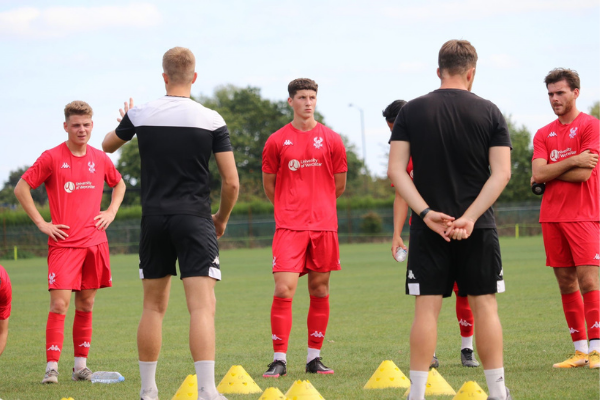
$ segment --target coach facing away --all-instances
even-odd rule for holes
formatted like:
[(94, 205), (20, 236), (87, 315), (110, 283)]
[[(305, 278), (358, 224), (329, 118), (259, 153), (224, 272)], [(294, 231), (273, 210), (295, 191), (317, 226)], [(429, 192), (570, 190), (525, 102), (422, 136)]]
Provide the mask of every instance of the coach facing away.
[[(158, 391), (155, 379), (156, 368), (162, 339), (162, 322), (167, 308), (171, 276), (177, 274), (175, 262), (178, 258), (190, 317), (190, 349), (194, 361), (198, 382), (198, 400), (212, 400), (225, 399), (216, 389), (214, 376), (215, 344), (214, 314), (216, 301), (214, 291), (215, 282), (221, 278), (217, 239), (223, 235), (231, 212), (238, 196), (239, 181), (228, 130), (222, 116), (190, 99), (191, 87), (197, 78), (194, 55), (187, 49), (175, 46), (163, 55), (163, 76), (167, 96), (134, 108), (132, 100), (120, 111), (122, 119), (116, 130), (106, 134), (102, 148), (108, 152), (114, 152), (137, 134), (141, 160), (141, 187), (142, 215), (139, 270), (144, 290), (143, 311), (137, 334), (141, 382), (141, 400), (158, 400)], [(208, 161), (213, 152), (222, 180), (220, 207), (216, 214), (211, 215)]]
[[(495, 293), (504, 291), (501, 257), (492, 206), (510, 179), (510, 138), (506, 123), (501, 113), (494, 104), (471, 93), (476, 70), (477, 54), (475, 48), (466, 40), (450, 40), (443, 45), (439, 53), (439, 66), (437, 73), (442, 82), (439, 89), (409, 102), (401, 109), (392, 129), (388, 174), (395, 187), (414, 212), (410, 233), (410, 248), (407, 272), (406, 293), (415, 296), (415, 315), (411, 332), (410, 378), (412, 382), (409, 400), (423, 400), (430, 361), (434, 352), (437, 338), (437, 321), (443, 298), (451, 295), (454, 282), (458, 283), (459, 295), (467, 296), (473, 312), (477, 328), (475, 336), (490, 393), (489, 399), (503, 400), (512, 398), (504, 384), (502, 329), (498, 315)], [(407, 171), (407, 165), (412, 154), (414, 184)]]

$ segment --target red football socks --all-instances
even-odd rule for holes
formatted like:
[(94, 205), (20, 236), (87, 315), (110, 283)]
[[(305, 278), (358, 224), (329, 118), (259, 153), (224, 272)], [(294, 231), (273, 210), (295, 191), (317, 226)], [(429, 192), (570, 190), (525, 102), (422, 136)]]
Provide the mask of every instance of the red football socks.
[(584, 303), (580, 291), (568, 294), (561, 294), (563, 307), (566, 320), (572, 336), (572, 341), (574, 342), (587, 339), (585, 330)]
[(589, 340), (600, 339), (600, 293), (599, 289), (594, 291), (591, 291), (583, 295), (583, 300), (586, 320), (588, 329), (587, 332)]
[(92, 312), (85, 312), (76, 310), (73, 325), (73, 334), (74, 356), (87, 358), (91, 344), (92, 330)]
[(281, 298), (274, 296), (271, 311), (271, 322), (273, 346), (274, 352), (286, 353), (287, 351), (289, 337), (292, 326), (292, 298)]
[(469, 337), (473, 336), (474, 332), (474, 319), (473, 314), (468, 301), (468, 297), (461, 297), (457, 295), (456, 298), (456, 313), (457, 319), (459, 323), (461, 336), (464, 337)]
[(328, 323), (330, 310), (329, 303), (329, 295), (325, 297), (317, 297), (310, 295), (310, 305), (307, 318), (308, 336), (308, 347), (314, 349), (321, 349), (324, 339)]
[(64, 335), (64, 325), (65, 315), (49, 312), (47, 321), (46, 334), (46, 348), (47, 362), (58, 362), (59, 360), (63, 345)]

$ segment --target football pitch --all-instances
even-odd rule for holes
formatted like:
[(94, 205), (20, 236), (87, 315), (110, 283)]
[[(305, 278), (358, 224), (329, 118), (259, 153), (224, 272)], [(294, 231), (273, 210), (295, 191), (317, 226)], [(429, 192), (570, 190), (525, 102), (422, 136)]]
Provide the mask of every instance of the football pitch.
[[(405, 263), (396, 263), (391, 256), (388, 243), (378, 244), (350, 244), (341, 246), (342, 271), (331, 273), (331, 316), (322, 353), (324, 364), (335, 369), (333, 376), (306, 375), (304, 371), (307, 341), (306, 320), (308, 305), (306, 278), (302, 278), (293, 304), (294, 320), (288, 355), (288, 376), (275, 380), (265, 380), (262, 376), (272, 358), (270, 311), (273, 289), (270, 248), (222, 251), (220, 258), (224, 281), (217, 284), (217, 338), (216, 383), (220, 381), (232, 365), (242, 365), (262, 390), (273, 385), (285, 393), (296, 380), (308, 379), (326, 400), (359, 399), (403, 399), (406, 389), (363, 390), (363, 387), (383, 360), (392, 360), (405, 375), (409, 376), (409, 334), (413, 315), (414, 299), (404, 294)], [(13, 287), (13, 304), (7, 348), (0, 358), (0, 400), (58, 400), (71, 397), (75, 400), (138, 399), (140, 384), (137, 359), (136, 332), (141, 312), (142, 287), (139, 281), (136, 255), (112, 256), (113, 288), (99, 290), (94, 309), (94, 332), (88, 365), (92, 370), (118, 371), (126, 378), (123, 383), (106, 385), (71, 381), (70, 376), (73, 361), (72, 326), (74, 305), (72, 301), (65, 325), (65, 340), (59, 368), (59, 385), (41, 385), (45, 367), (45, 328), (48, 306), (46, 259), (41, 258), (0, 262), (10, 274)], [(503, 327), (506, 380), (515, 400), (568, 399), (594, 400), (600, 398), (599, 371), (586, 368), (563, 370), (553, 369), (552, 364), (565, 359), (573, 350), (563, 314), (557, 285), (551, 270), (544, 266), (545, 258), (541, 237), (501, 238), (506, 293), (498, 295), (499, 311)], [(176, 277), (172, 282), (170, 303), (163, 329), (163, 345), (157, 372), (157, 381), (161, 400), (170, 400), (188, 374), (195, 374), (188, 348), (188, 316), (181, 282)], [(440, 361), (439, 373), (457, 391), (465, 382), (474, 380), (488, 393), (482, 368), (463, 368), (460, 362), (460, 337), (454, 309), (454, 298), (446, 299), (439, 319), (437, 355)], [(230, 400), (258, 400), (260, 393), (227, 395)], [(452, 399), (453, 396), (428, 396), (427, 399)]]

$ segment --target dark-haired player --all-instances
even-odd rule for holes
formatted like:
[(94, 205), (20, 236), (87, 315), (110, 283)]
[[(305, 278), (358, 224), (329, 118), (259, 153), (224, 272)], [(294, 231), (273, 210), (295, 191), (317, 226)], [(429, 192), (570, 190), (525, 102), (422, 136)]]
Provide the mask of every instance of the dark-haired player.
[(316, 121), (314, 117), (318, 86), (313, 80), (301, 78), (292, 81), (288, 86), (288, 103), (294, 111), (293, 121), (271, 135), (265, 145), (263, 152), (263, 182), (265, 193), (275, 208), (276, 232), (273, 239), (273, 274), (275, 285), (271, 314), (272, 337), (274, 352), (273, 361), (263, 376), (276, 378), (285, 375), (287, 362), (286, 354), (292, 323), (292, 301), (301, 275), (307, 274), (310, 303), (307, 321), (308, 333), (308, 351), (306, 369), (308, 373), (333, 374), (333, 370), (325, 366), (321, 361), (320, 353), (329, 319), (329, 287), (330, 271), (340, 270), (336, 200), (345, 190), (347, 165), (345, 149), (340, 135)]
[(558, 283), (562, 299), (563, 309), (575, 349), (575, 354), (566, 360), (552, 365), (556, 368), (582, 367), (589, 363), (589, 368), (600, 368), (600, 303), (598, 268), (600, 264), (600, 176), (597, 165), (600, 144), (598, 119), (579, 111), (575, 105), (580, 89), (580, 78), (574, 70), (558, 68), (553, 70), (546, 76), (545, 81), (551, 106), (558, 119), (537, 131), (534, 140), (534, 151), (532, 165), (533, 181), (546, 184), (540, 211), (540, 219), (547, 258), (546, 265), (552, 267)]

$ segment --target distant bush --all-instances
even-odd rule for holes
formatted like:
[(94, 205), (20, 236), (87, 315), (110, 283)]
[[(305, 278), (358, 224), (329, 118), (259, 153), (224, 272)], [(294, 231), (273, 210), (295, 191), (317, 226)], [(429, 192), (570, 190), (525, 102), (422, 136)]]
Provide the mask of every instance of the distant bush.
[(381, 216), (375, 212), (368, 212), (361, 217), (360, 229), (362, 233), (367, 234), (375, 234), (383, 232), (383, 222)]

